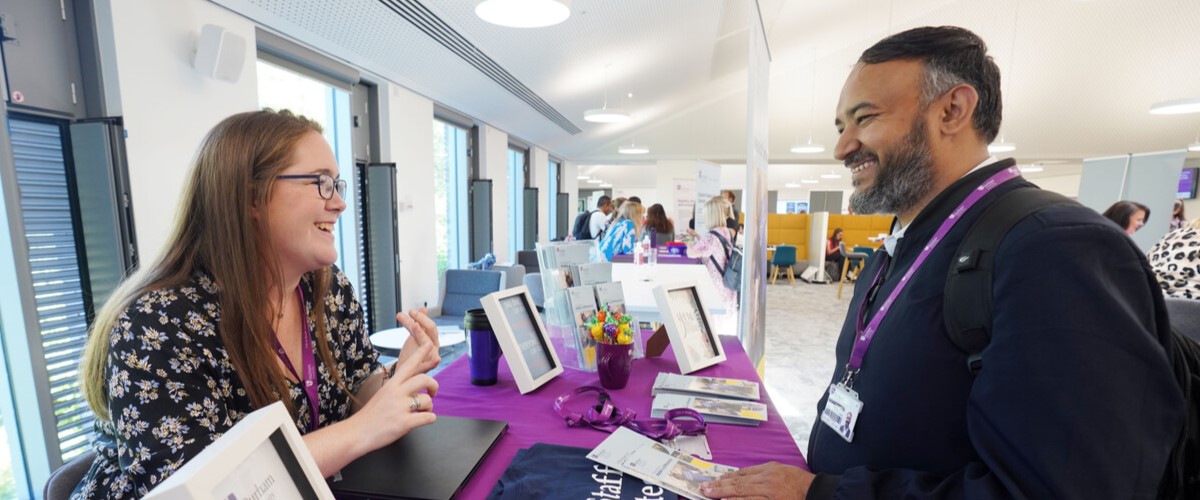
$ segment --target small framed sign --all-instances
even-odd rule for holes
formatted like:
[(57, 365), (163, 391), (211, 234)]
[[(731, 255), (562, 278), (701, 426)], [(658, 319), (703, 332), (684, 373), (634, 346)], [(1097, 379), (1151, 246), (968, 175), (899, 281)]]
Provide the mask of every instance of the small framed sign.
[(495, 292), (480, 299), (521, 394), (529, 393), (564, 371), (552, 344), (526, 286), (521, 286)]
[(334, 497), (297, 429), (295, 423), (281, 402), (276, 402), (251, 413), (150, 491), (145, 499), (280, 498), (294, 498), (304, 500), (330, 499)]
[(674, 353), (682, 373), (687, 374), (726, 360), (722, 345), (712, 326), (712, 322), (700, 297), (697, 284), (693, 282), (685, 284), (661, 285), (654, 289), (655, 298)]

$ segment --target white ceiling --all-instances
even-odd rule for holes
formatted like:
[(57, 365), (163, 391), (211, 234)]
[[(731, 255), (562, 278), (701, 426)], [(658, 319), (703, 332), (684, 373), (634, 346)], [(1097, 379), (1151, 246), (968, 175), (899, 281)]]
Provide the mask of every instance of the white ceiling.
[[(595, 172), (609, 171), (607, 180), (632, 187), (646, 184), (645, 168), (659, 159), (701, 159), (726, 164), (742, 164), (745, 156), (747, 0), (573, 0), (571, 18), (559, 25), (534, 30), (491, 26), (474, 15), (475, 0), (424, 0), (421, 4), (583, 132), (571, 134), (405, 20), (384, 3), (402, 0), (213, 0), (260, 23), (467, 114)], [(952, 24), (972, 29), (987, 41), (1004, 77), (1004, 137), (1018, 146), (1015, 155), (1021, 163), (1045, 162), (1046, 171), (1031, 178), (1077, 174), (1081, 158), (1183, 148), (1200, 134), (1200, 115), (1157, 116), (1146, 113), (1154, 101), (1200, 95), (1200, 0), (759, 0), (772, 57), (769, 102), (770, 183), (773, 187), (838, 168), (830, 153), (794, 155), (788, 148), (811, 137), (831, 149), (837, 137), (831, 117), (843, 79), (862, 50), (889, 33), (917, 26)], [(596, 124), (583, 121), (584, 110), (601, 106), (607, 87), (609, 104), (632, 110), (635, 119), (625, 124)], [(616, 153), (618, 145), (632, 141), (649, 146), (651, 153), (633, 158)], [(822, 189), (838, 189), (836, 181), (823, 180)], [(629, 169), (597, 165), (633, 165)]]

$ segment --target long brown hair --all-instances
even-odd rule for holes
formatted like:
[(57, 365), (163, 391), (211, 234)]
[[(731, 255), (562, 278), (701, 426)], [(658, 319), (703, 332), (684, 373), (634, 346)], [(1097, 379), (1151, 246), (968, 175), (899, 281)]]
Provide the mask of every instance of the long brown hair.
[[(269, 237), (269, 219), (252, 215), (255, 208), (267, 206), (276, 176), (293, 162), (296, 145), (307, 133), (323, 131), (318, 123), (285, 110), (277, 112), (269, 109), (232, 115), (215, 126), (204, 139), (182, 193), (179, 209), (164, 251), (152, 265), (143, 268), (122, 283), (98, 313), (85, 349), (79, 375), (86, 401), (99, 419), (110, 420), (106, 375), (109, 340), (117, 321), (137, 298), (152, 290), (176, 288), (188, 282), (198, 270), (210, 274), (219, 287), (220, 314), (218, 335), (255, 409), (281, 399), (294, 417), (296, 413), (283, 370), (275, 360), (273, 345), (274, 332), (267, 313), (273, 303), (280, 303), (291, 291), (281, 289), (282, 271)], [(330, 288), (331, 272), (329, 267), (307, 273), (313, 285), (313, 323), (316, 340), (329, 338), (324, 302)], [(317, 341), (319, 355), (341, 389), (350, 392), (335, 368), (329, 341)]]
[(674, 229), (672, 221), (668, 218), (662, 205), (657, 203), (650, 206), (647, 211), (646, 222), (646, 226), (653, 229), (656, 233), (674, 233)]

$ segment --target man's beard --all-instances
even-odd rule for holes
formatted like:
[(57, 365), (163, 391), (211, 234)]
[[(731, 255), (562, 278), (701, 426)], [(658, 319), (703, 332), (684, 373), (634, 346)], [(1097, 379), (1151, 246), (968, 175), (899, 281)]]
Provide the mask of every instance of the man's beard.
[(888, 214), (899, 214), (913, 207), (927, 196), (934, 187), (932, 157), (926, 138), (924, 118), (917, 117), (909, 133), (893, 151), (888, 151), (886, 163), (880, 162), (878, 156), (865, 148), (845, 161), (849, 166), (865, 158), (874, 157), (877, 161), (874, 182), (865, 190), (856, 189), (850, 197), (849, 204), (857, 214), (883, 213)]

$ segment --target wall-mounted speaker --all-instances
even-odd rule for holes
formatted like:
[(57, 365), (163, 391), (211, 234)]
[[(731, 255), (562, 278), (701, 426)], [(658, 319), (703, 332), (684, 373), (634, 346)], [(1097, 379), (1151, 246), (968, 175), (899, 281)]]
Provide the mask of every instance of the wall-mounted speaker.
[(194, 60), (194, 67), (204, 75), (220, 80), (231, 82), (236, 82), (240, 77), (245, 59), (247, 46), (245, 38), (229, 31), (222, 27), (210, 24), (206, 24), (202, 27)]

